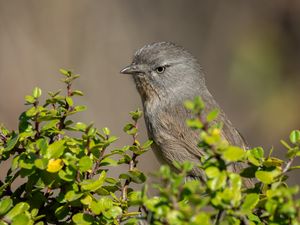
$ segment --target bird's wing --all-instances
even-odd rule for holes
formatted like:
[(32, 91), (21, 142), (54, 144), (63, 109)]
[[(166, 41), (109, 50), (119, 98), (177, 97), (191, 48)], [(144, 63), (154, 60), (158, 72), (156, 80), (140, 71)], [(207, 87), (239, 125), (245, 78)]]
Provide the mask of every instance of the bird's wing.
[[(148, 123), (148, 132), (150, 129), (150, 136), (154, 141), (154, 151), (160, 161), (165, 162), (170, 165), (175, 161), (181, 162), (186, 161), (194, 162), (199, 164), (200, 158), (203, 154), (202, 150), (197, 147), (199, 136), (198, 132), (191, 129), (186, 125), (185, 119), (192, 115), (181, 105), (177, 107), (173, 106), (160, 111), (158, 115), (155, 116), (155, 121), (152, 120), (151, 123)], [(201, 177), (203, 172), (198, 167), (194, 167), (193, 171), (191, 173), (192, 176), (197, 176)]]

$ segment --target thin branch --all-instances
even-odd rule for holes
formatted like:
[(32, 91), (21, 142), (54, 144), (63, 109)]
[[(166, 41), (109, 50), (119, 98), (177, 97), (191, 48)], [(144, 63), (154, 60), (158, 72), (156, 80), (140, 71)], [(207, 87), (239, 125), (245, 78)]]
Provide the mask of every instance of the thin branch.
[(222, 210), (220, 210), (217, 215), (216, 220), (215, 219), (214, 225), (219, 225), (220, 223), (221, 218), (223, 217), (224, 211)]
[(290, 158), (287, 163), (285, 167), (282, 172), (282, 174), (283, 174), (289, 171), (290, 168), (295, 158), (295, 157), (291, 158)]
[(1, 140), (5, 143), (7, 142), (7, 138), (1, 131), (0, 129), (0, 136)]
[[(127, 199), (127, 195), (128, 187), (131, 182), (131, 179), (129, 178), (127, 179), (126, 179), (124, 184), (121, 190), (121, 196), (123, 201), (126, 201)], [(129, 163), (129, 171), (133, 171), (137, 164), (137, 160), (136, 159), (138, 155), (134, 153), (133, 152), (132, 158)], [(136, 145), (137, 141), (137, 133), (136, 133), (132, 136), (133, 138), (133, 145)], [(136, 129), (137, 127), (137, 121), (135, 121), (134, 126)]]

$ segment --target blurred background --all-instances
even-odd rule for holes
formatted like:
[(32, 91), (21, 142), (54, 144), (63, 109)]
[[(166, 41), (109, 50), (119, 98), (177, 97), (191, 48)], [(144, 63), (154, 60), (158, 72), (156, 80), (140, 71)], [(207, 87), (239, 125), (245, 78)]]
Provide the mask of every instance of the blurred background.
[[(202, 1), (196, 0), (166, 0), (162, 1), (130, 0), (115, 1), (107, 0), (55, 0), (47, 1), (31, 0), (23, 1), (9, 0), (0, 0), (0, 123), (11, 129), (17, 129), (18, 115), (25, 110), (24, 96), (31, 93), (34, 86), (42, 87), (44, 95), (48, 91), (54, 91), (63, 87), (60, 81), (59, 68), (66, 68), (82, 75), (74, 87), (84, 91), (85, 96), (76, 103), (88, 105), (88, 111), (81, 114), (78, 119), (84, 122), (94, 122), (98, 128), (108, 126), (120, 139), (118, 146), (130, 143), (131, 139), (123, 134), (122, 127), (129, 119), (128, 112), (141, 107), (141, 102), (132, 80), (129, 76), (119, 74), (120, 70), (131, 62), (133, 53), (145, 44), (157, 41), (171, 41), (183, 46), (198, 58), (205, 71), (208, 87), (233, 123), (242, 133), (251, 146), (262, 146), (268, 149), (275, 147), (275, 154), (285, 154), (278, 140), (286, 139), (292, 129), (299, 129), (300, 121), (299, 91), (300, 83), (300, 0), (272, 0), (233, 1), (211, 0)], [(152, 171), (158, 168), (158, 163), (150, 151), (141, 161), (140, 167), (147, 171)], [(147, 140), (145, 126), (141, 123), (140, 140)]]

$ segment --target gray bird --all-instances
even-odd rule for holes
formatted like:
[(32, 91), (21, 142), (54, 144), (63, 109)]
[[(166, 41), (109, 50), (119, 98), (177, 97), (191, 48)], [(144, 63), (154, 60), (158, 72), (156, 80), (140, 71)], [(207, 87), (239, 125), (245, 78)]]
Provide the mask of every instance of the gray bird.
[[(200, 158), (205, 153), (197, 146), (199, 136), (198, 132), (186, 126), (186, 120), (192, 117), (191, 112), (185, 109), (184, 105), (184, 101), (193, 99), (197, 96), (201, 96), (205, 104), (205, 113), (217, 108), (219, 111), (219, 115), (216, 121), (223, 123), (222, 135), (230, 144), (246, 148), (246, 143), (239, 133), (232, 125), (218, 105), (211, 94), (206, 87), (204, 75), (199, 64), (193, 55), (183, 48), (172, 43), (168, 42), (159, 42), (144, 46), (135, 53), (132, 64), (124, 68), (121, 72), (123, 74), (130, 74), (132, 75), (143, 104), (144, 116), (149, 138), (153, 140), (153, 149), (160, 162), (171, 166), (174, 161), (182, 162), (187, 160), (193, 162), (198, 163)], [(194, 177), (202, 177), (202, 171), (195, 166), (190, 175)], [(233, 168), (235, 171), (239, 168)]]

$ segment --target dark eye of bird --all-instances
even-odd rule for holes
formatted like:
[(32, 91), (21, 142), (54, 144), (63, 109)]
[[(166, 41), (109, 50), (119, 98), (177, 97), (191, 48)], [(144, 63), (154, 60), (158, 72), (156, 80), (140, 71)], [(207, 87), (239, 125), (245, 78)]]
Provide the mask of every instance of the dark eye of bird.
[(156, 68), (155, 71), (160, 74), (164, 72), (165, 71), (165, 67), (164, 66), (160, 66)]

